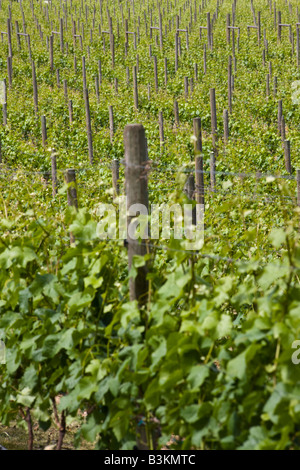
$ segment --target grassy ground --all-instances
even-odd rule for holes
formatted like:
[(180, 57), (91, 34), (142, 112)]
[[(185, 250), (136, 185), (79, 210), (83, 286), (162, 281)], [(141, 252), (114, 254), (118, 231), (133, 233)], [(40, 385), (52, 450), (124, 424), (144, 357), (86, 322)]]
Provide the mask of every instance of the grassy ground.
[[(19, 427), (14, 424), (8, 427), (0, 424), (0, 444), (9, 450), (27, 450), (28, 438), (27, 430)], [(58, 436), (58, 432), (56, 428), (52, 427), (46, 432), (43, 431), (36, 426), (34, 429), (34, 450), (43, 450), (47, 446), (51, 447), (56, 445)], [(69, 427), (64, 439), (63, 446), (63, 450), (75, 450), (74, 443), (74, 437), (78, 427), (76, 424), (71, 424)], [(80, 450), (88, 450), (93, 449), (93, 445), (83, 441), (80, 446)]]

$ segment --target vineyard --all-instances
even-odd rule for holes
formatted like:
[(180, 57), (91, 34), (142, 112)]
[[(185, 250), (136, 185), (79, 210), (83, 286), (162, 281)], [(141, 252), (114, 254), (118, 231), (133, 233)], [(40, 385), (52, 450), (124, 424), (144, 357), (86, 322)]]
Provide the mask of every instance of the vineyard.
[[(83, 441), (98, 450), (166, 449), (183, 450), (300, 450), (300, 13), (299, 0), (277, 0), (0, 0), (0, 98), (2, 110), (0, 133), (0, 347), (0, 424), (6, 427), (13, 423), (28, 431), (28, 449), (33, 449), (36, 432), (46, 432), (54, 426), (57, 430), (56, 449), (62, 449), (68, 430), (76, 428), (74, 446), (78, 449)], [(160, 235), (145, 238), (107, 236), (121, 221), (108, 212), (114, 208), (118, 212), (126, 194), (128, 205), (192, 207), (192, 225), (196, 207), (201, 207), (203, 218), (201, 243), (191, 249), (185, 237)], [(140, 209), (128, 215), (125, 205), (125, 224), (141, 219)], [(173, 213), (171, 228), (183, 220)], [(151, 223), (150, 215), (143, 219), (144, 227)]]

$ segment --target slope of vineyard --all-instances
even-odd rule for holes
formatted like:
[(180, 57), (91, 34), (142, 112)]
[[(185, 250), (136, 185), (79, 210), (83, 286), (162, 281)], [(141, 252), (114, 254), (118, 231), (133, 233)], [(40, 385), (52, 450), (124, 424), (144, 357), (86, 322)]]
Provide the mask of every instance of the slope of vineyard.
[[(0, 70), (3, 123), (0, 128), (0, 339), (5, 345), (5, 358), (0, 365), (0, 423), (6, 426), (15, 421), (29, 429), (29, 448), (33, 447), (33, 423), (45, 432), (55, 423), (59, 428), (57, 448), (61, 448), (67, 427), (79, 423), (74, 446), (84, 439), (94, 444), (96, 449), (170, 448), (179, 449), (300, 449), (300, 367), (297, 353), (300, 337), (300, 169), (299, 31), (300, 13), (297, 0), (160, 0), (65, 0), (17, 2), (0, 0)], [(113, 164), (119, 166), (119, 197), (125, 192), (124, 127), (135, 122), (143, 124), (147, 141), (148, 164), (142, 175), (152, 204), (191, 203), (183, 189), (188, 177), (195, 173), (195, 157), (201, 157), (205, 207), (203, 248), (188, 252), (184, 240), (158, 238), (149, 241), (146, 256), (135, 256), (130, 270), (125, 240), (99, 239), (99, 204), (119, 204), (116, 186), (112, 181)], [(129, 296), (129, 279), (135, 278), (143, 267), (147, 266), (147, 295), (142, 304)], [(66, 179), (66, 169), (75, 169), (78, 209), (70, 203), (70, 186)], [(201, 149), (197, 151), (193, 120), (201, 117)], [(213, 128), (213, 91), (215, 89), (217, 122)], [(224, 110), (229, 111), (228, 137)]]

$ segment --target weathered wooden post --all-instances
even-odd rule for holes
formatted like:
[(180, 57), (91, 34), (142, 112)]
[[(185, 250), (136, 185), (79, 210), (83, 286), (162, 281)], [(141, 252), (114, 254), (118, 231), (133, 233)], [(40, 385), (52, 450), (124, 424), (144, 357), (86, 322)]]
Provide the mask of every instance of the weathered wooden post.
[(164, 77), (165, 87), (167, 87), (168, 77), (167, 59), (168, 58), (164, 57)]
[(292, 172), (291, 162), (290, 147), (290, 142), (289, 140), (285, 140), (284, 143), (284, 148), (285, 162), (285, 166), (286, 170), (290, 175)]
[(41, 121), (42, 137), (42, 144), (44, 148), (47, 144), (47, 131), (46, 122), (46, 118), (43, 114), (41, 117)]
[(68, 101), (68, 93), (67, 80), (65, 79), (64, 78), (63, 82), (64, 98), (67, 103)]
[(158, 91), (158, 79), (157, 62), (157, 57), (155, 56), (153, 56), (154, 66), (154, 76), (155, 90), (156, 94)]
[(276, 75), (274, 78), (274, 84), (273, 93), (275, 97), (277, 95), (277, 91), (278, 79)]
[(69, 116), (69, 123), (72, 124), (73, 120), (73, 105), (72, 100), (69, 100), (68, 104)]
[[(135, 230), (136, 226), (133, 222), (137, 212), (148, 215), (148, 194), (147, 171), (146, 167), (147, 161), (147, 152), (145, 131), (143, 125), (139, 124), (130, 124), (125, 127), (124, 132), (125, 163), (126, 165), (125, 172), (127, 207), (127, 231), (128, 253), (128, 267), (130, 272), (134, 256), (145, 256), (147, 252), (147, 247), (144, 239), (148, 237), (148, 225), (146, 226), (144, 234), (141, 234), (142, 241), (136, 240)], [(147, 301), (148, 289), (148, 282), (146, 278), (147, 272), (147, 265), (137, 267), (137, 272), (136, 276), (129, 279), (130, 301), (137, 300), (140, 306), (144, 305)]]
[(278, 129), (278, 134), (281, 135), (281, 123), (283, 112), (283, 106), (282, 99), (278, 101), (278, 125), (277, 123)]
[(201, 118), (194, 118), (193, 121), (194, 145), (195, 165), (195, 198), (197, 204), (204, 204), (204, 183), (203, 162), (203, 156), (201, 155), (202, 151), (202, 135), (201, 122)]
[(64, 19), (60, 18), (60, 32), (59, 30), (60, 38), (60, 49), (63, 54), (64, 52), (64, 46), (63, 29), (63, 20)]
[(230, 56), (228, 60), (228, 105), (229, 113), (232, 114), (232, 57)]
[(52, 72), (54, 68), (54, 60), (53, 43), (54, 37), (52, 33), (50, 37), (49, 48), (50, 64), (50, 68)]
[(216, 161), (214, 152), (213, 150), (210, 154), (210, 175), (211, 191), (213, 192), (215, 191), (216, 183), (215, 171), (216, 165)]
[(159, 127), (160, 143), (161, 153), (163, 153), (165, 141), (164, 136), (164, 129), (163, 112), (161, 111), (159, 111)]
[(177, 32), (175, 35), (175, 72), (177, 72), (178, 68), (178, 64), (179, 48), (179, 36)]

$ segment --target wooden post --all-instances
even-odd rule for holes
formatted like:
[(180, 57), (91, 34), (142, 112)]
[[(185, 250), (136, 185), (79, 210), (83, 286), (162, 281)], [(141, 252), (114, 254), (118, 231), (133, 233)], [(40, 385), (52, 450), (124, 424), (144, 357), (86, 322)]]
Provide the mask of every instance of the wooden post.
[(69, 100), (68, 106), (69, 114), (69, 123), (72, 124), (73, 120), (73, 105), (72, 100)]
[(165, 87), (167, 87), (168, 77), (167, 61), (167, 59), (168, 58), (164, 57), (164, 75)]
[(110, 47), (111, 55), (112, 67), (114, 70), (115, 64), (115, 47), (114, 34), (112, 34), (114, 33), (110, 34)]
[(179, 36), (177, 32), (175, 35), (175, 72), (177, 72), (178, 68), (178, 63), (179, 47)]
[(7, 59), (7, 68), (8, 80), (9, 88), (11, 91), (12, 85), (12, 73), (11, 60), (11, 56), (8, 56)]
[(278, 103), (278, 134), (281, 135), (281, 120), (283, 112), (283, 107), (282, 100), (279, 100)]
[(190, 79), (190, 95), (192, 96), (194, 89), (194, 81), (192, 76)]
[(67, 81), (65, 78), (63, 81), (64, 97), (66, 102), (68, 102), (68, 94)]
[(8, 55), (11, 56), (12, 56), (12, 46), (11, 29), (11, 21), (9, 17), (7, 20), (7, 30), (8, 46)]
[[(195, 199), (195, 179), (193, 174), (190, 174), (187, 178), (184, 188), (184, 191), (188, 198), (191, 200)], [(195, 206), (192, 210), (192, 224), (195, 225), (196, 225), (196, 208)]]
[[(125, 127), (124, 132), (125, 164), (126, 163), (125, 175), (127, 203), (127, 220), (128, 262), (129, 272), (131, 269), (134, 256), (145, 256), (147, 252), (146, 242), (134, 239), (134, 227), (132, 222), (136, 215), (136, 211), (141, 211), (141, 207), (135, 211), (131, 212), (134, 205), (138, 204), (148, 212), (148, 191), (147, 174), (144, 168), (147, 162), (147, 152), (146, 139), (144, 127), (140, 124), (130, 124)], [(148, 282), (146, 278), (147, 272), (147, 266), (145, 265), (137, 268), (137, 273), (135, 278), (130, 278), (129, 282), (130, 300), (132, 301), (137, 300), (140, 306), (144, 305), (147, 301), (148, 287)], [(145, 234), (146, 239), (148, 234)]]
[(78, 200), (77, 195), (76, 182), (75, 169), (67, 169), (65, 173), (65, 178), (67, 186), (68, 184), (67, 195), (68, 205), (74, 207), (78, 210)]
[(261, 13), (259, 10), (258, 15), (257, 27), (258, 39), (258, 43), (260, 46), (261, 34)]
[(85, 60), (85, 56), (82, 56), (82, 69), (83, 85), (83, 89), (84, 91), (87, 87), (86, 72)]
[(212, 49), (212, 32), (211, 27), (210, 12), (208, 12), (207, 15), (207, 40), (208, 48), (211, 49)]
[(159, 126), (160, 144), (161, 152), (163, 152), (164, 146), (164, 127), (163, 116), (163, 112), (161, 111), (159, 111)]
[(230, 55), (228, 62), (228, 105), (229, 113), (232, 114), (232, 80), (231, 82), (232, 74), (232, 58)]
[(188, 77), (184, 77), (184, 89), (185, 99), (189, 98), (188, 97), (189, 91), (188, 81)]
[(130, 84), (130, 71), (128, 66), (126, 66), (126, 84), (129, 88)]
[(291, 161), (290, 146), (290, 142), (289, 140), (285, 140), (284, 143), (284, 147), (285, 165), (286, 170), (290, 175), (292, 172)]
[(47, 131), (46, 122), (46, 118), (43, 114), (41, 117), (41, 121), (42, 137), (42, 144), (44, 148), (47, 144)]
[(193, 118), (193, 131), (195, 140), (194, 141), (195, 168), (195, 198), (197, 204), (204, 204), (204, 184), (203, 161), (203, 156), (201, 155), (202, 151), (202, 140), (201, 119), (199, 118)]
[(30, 36), (28, 33), (27, 37), (27, 41), (28, 51), (29, 59), (31, 62), (31, 49), (30, 40)]
[(277, 39), (279, 43), (281, 40), (281, 13), (279, 10), (277, 14), (278, 19), (277, 28)]
[(210, 175), (211, 191), (215, 191), (216, 184), (215, 169), (215, 163), (216, 163), (215, 159), (215, 155), (213, 151), (210, 154)]
[(153, 56), (154, 66), (154, 76), (155, 90), (157, 94), (158, 91), (158, 83), (157, 66), (157, 57), (155, 56)]
[(64, 46), (63, 29), (63, 20), (64, 19), (60, 18), (60, 49), (63, 54), (64, 52)]
[(90, 164), (93, 164), (93, 146), (92, 139), (91, 120), (90, 114), (89, 99), (88, 90), (89, 89), (85, 88), (84, 93), (84, 97), (86, 112), (86, 125), (88, 144), (88, 151)]
[(273, 91), (275, 97), (277, 94), (277, 84), (278, 80), (276, 75), (274, 78), (274, 89)]
[(229, 25), (230, 27), (230, 13), (228, 13), (226, 17), (226, 38), (227, 44), (230, 44), (230, 30)]
[(54, 37), (53, 34), (51, 34), (50, 39), (49, 49), (50, 59), (50, 68), (52, 72), (54, 68), (54, 60), (53, 45), (53, 41)]
[(163, 50), (163, 36), (162, 19), (162, 15), (159, 11), (159, 33), (160, 47), (161, 53)]

